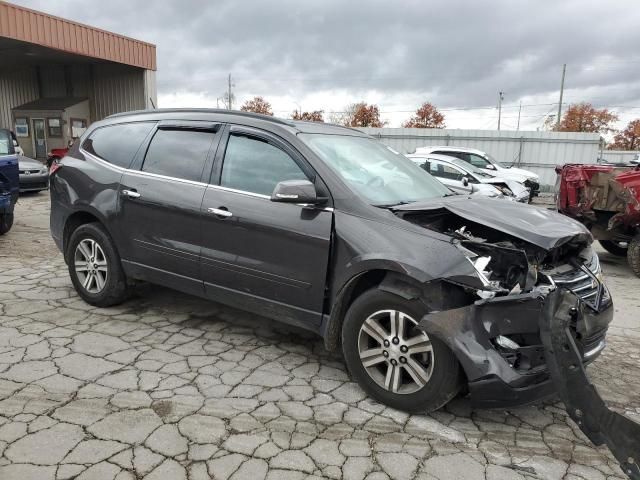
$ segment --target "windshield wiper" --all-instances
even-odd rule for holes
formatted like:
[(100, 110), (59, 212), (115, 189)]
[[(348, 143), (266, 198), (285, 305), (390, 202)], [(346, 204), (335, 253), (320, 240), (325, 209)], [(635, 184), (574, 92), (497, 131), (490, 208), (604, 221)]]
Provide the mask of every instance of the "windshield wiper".
[(446, 193), (442, 196), (445, 197), (460, 195), (458, 193), (454, 192), (450, 192)]
[(412, 203), (416, 203), (412, 201), (402, 201), (392, 204), (376, 204), (373, 206), (380, 208), (391, 208), (396, 207), (402, 205), (406, 205)]

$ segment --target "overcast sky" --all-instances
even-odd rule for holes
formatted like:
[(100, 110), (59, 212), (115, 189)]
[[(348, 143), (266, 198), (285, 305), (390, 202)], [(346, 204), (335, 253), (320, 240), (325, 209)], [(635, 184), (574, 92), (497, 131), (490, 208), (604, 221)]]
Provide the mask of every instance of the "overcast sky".
[(183, 106), (215, 107), (217, 99), (225, 93), (228, 72), (232, 74), (235, 94), (239, 102), (260, 94), (270, 101), (277, 116), (288, 116), (293, 109), (340, 111), (348, 104), (362, 100), (377, 103), (390, 126), (399, 126), (421, 102), (430, 101), (443, 111), (449, 128), (496, 128), (498, 91), (504, 91), (503, 129), (516, 128), (519, 102), (523, 102), (521, 128), (534, 130), (542, 125), (546, 114), (556, 114), (562, 66), (566, 62), (565, 103), (586, 101), (615, 110), (621, 116), (621, 124), (640, 117), (640, 7), (637, 0), (499, 1), (458, 1), (254, 0), (183, 0), (177, 1), (107, 0), (11, 0), (22, 5), (157, 44), (158, 63), (158, 102), (160, 107)]

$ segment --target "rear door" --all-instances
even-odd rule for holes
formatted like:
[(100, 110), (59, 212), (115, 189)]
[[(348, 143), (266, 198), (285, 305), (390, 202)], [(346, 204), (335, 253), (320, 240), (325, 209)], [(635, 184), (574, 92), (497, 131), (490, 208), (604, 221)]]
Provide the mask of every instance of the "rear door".
[[(274, 202), (269, 201), (276, 183), (286, 180), (310, 179), (321, 192), (326, 188), (300, 154), (290, 145), (274, 135), (255, 129), (233, 126), (222, 141), (213, 179), (207, 188), (202, 207), (202, 272), (206, 294), (213, 299), (289, 323), (305, 325), (319, 325), (322, 313), (333, 219), (332, 209)], [(222, 144), (227, 145), (223, 156)]]
[(119, 188), (120, 199), (119, 216), (120, 230), (126, 239), (126, 246), (122, 251), (123, 263), (130, 274), (191, 293), (202, 294), (202, 279), (200, 275), (201, 205), (219, 136), (220, 125), (207, 122), (165, 122), (159, 124), (145, 151), (141, 154), (132, 168), (124, 171)]

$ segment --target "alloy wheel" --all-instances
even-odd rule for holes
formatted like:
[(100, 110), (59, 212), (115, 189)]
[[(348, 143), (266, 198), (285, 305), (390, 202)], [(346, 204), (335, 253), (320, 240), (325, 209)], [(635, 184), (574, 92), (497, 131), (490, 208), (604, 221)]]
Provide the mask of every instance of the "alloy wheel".
[(365, 320), (360, 329), (358, 339), (358, 347), (360, 359), (370, 377), (380, 386), (388, 391), (398, 394), (411, 394), (423, 388), (429, 381), (433, 372), (434, 362), (433, 348), (427, 334), (417, 328), (418, 322), (407, 314), (397, 310), (382, 310), (374, 313)]
[(79, 242), (74, 253), (74, 265), (76, 274), (79, 281), (83, 288), (88, 292), (94, 294), (100, 293), (104, 288), (106, 284), (108, 276), (108, 269), (107, 260), (103, 250), (95, 240), (87, 238)]

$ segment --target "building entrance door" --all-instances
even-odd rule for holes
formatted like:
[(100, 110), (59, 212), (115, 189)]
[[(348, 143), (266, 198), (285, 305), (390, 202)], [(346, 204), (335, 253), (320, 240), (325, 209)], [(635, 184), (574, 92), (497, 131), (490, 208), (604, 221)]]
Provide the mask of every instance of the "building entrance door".
[(32, 119), (33, 127), (34, 143), (34, 147), (35, 157), (39, 159), (46, 159), (47, 155), (47, 150), (45, 134), (45, 123), (44, 119)]

